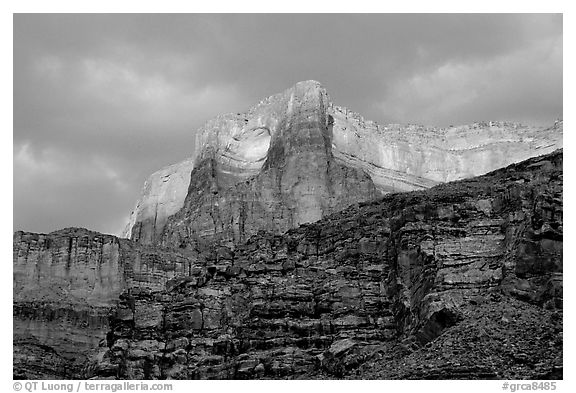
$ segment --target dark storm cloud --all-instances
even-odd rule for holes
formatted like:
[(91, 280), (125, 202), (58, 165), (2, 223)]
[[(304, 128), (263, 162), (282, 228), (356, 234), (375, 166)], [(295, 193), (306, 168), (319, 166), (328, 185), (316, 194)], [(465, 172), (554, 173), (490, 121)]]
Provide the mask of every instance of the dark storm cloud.
[(105, 232), (120, 232), (145, 178), (154, 170), (190, 155), (194, 148), (194, 130), (209, 118), (221, 113), (243, 111), (266, 96), (282, 91), (299, 80), (316, 79), (323, 83), (334, 101), (379, 122), (413, 122), (443, 126), (483, 120), (511, 120), (534, 124), (549, 124), (562, 115), (562, 17), (558, 15), (377, 15), (95, 15), (16, 15), (14, 19), (14, 229), (48, 231), (67, 226), (85, 226)]

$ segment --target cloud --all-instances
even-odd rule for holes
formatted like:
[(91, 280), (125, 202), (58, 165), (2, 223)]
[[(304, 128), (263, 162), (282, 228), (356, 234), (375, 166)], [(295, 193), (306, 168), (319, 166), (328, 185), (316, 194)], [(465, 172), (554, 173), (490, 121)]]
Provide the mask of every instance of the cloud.
[[(171, 160), (186, 158), (194, 149), (194, 130), (209, 118), (235, 107), (232, 103), (238, 101), (238, 93), (233, 85), (193, 85), (180, 83), (169, 75), (158, 70), (153, 71), (132, 62), (116, 58), (88, 57), (84, 58), (45, 56), (35, 62), (31, 72), (16, 83), (14, 117), (16, 142), (26, 142), (38, 148), (57, 146), (62, 150), (81, 151), (86, 155), (96, 151), (111, 158), (122, 160), (135, 171), (142, 171), (139, 175), (141, 179), (155, 168), (165, 165)], [(172, 59), (172, 68), (178, 68)], [(51, 70), (48, 77), (47, 69)]]
[[(23, 212), (30, 210), (32, 214), (22, 214), (14, 220), (22, 226), (33, 225), (36, 231), (47, 232), (70, 226), (85, 226), (105, 232), (118, 234), (122, 228), (117, 219), (124, 215), (128, 206), (114, 202), (118, 198), (125, 198), (130, 195), (132, 189), (125, 179), (121, 170), (110, 166), (109, 162), (96, 155), (87, 157), (83, 157), (54, 149), (36, 151), (27, 143), (14, 145), (14, 210)], [(98, 215), (98, 211), (106, 213)], [(15, 230), (21, 228), (15, 225)]]
[(562, 78), (557, 77), (562, 75), (562, 41), (558, 37), (535, 42), (526, 48), (485, 60), (463, 61), (450, 60), (428, 72), (412, 75), (396, 81), (389, 91), (384, 101), (379, 104), (383, 113), (394, 122), (410, 119), (414, 122), (446, 126), (448, 121), (452, 124), (477, 120), (516, 120), (531, 124), (548, 125), (552, 122), (550, 115), (554, 115), (553, 110), (557, 110), (556, 116), (562, 118)]
[(36, 74), (43, 78), (46, 78), (53, 81), (59, 80), (62, 76), (63, 64), (59, 57), (55, 56), (48, 56), (50, 55), (39, 58), (34, 65)]

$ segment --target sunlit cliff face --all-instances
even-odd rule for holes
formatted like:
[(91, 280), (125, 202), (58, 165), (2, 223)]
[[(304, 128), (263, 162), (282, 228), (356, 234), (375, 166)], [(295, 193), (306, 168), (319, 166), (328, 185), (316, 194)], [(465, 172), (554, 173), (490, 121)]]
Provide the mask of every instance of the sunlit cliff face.
[[(222, 115), (210, 120), (196, 132), (195, 152), (187, 160), (158, 171), (150, 177), (132, 214), (124, 236), (146, 242), (157, 241), (169, 217), (180, 211), (188, 194), (191, 177), (208, 187), (213, 195), (219, 194), (219, 199), (194, 208), (202, 212), (221, 203), (228, 205), (245, 199), (247, 194), (256, 193), (248, 198), (265, 203), (264, 209), (286, 208), (275, 220), (292, 220), (287, 226), (316, 221), (343, 202), (370, 200), (370, 191), (363, 195), (359, 187), (353, 199), (343, 198), (341, 188), (348, 178), (361, 178), (336, 169), (341, 166), (367, 175), (380, 194), (426, 189), (439, 183), (483, 174), (533, 156), (548, 153), (562, 147), (563, 123), (559, 122), (551, 127), (534, 127), (502, 122), (484, 122), (454, 127), (440, 128), (410, 124), (395, 124), (379, 125), (346, 108), (334, 105), (323, 87), (317, 81), (303, 81), (283, 92), (266, 98), (245, 112)], [(190, 196), (190, 203), (196, 203), (203, 194), (202, 187), (198, 183), (196, 192)], [(247, 188), (234, 194), (233, 190), (241, 186)], [(252, 223), (257, 226), (267, 225), (261, 216), (263, 222)], [(198, 223), (197, 217), (187, 217), (192, 222)], [(132, 229), (141, 222), (137, 231)], [(210, 161), (210, 170), (205, 166)], [(232, 194), (223, 196), (229, 190)]]
[(223, 169), (224, 172), (234, 172), (241, 177), (247, 177), (256, 174), (261, 168), (264, 163), (268, 153), (271, 137), (270, 129), (265, 126), (258, 126), (246, 127), (239, 129), (231, 135), (225, 145), (221, 154), (218, 159), (222, 164), (230, 166), (229, 170)]
[(271, 139), (270, 131), (266, 128), (256, 128), (254, 129), (246, 130), (239, 138), (233, 140), (238, 142), (238, 147), (236, 151), (237, 155), (246, 162), (258, 163), (263, 161), (267, 154), (270, 143), (270, 137)]

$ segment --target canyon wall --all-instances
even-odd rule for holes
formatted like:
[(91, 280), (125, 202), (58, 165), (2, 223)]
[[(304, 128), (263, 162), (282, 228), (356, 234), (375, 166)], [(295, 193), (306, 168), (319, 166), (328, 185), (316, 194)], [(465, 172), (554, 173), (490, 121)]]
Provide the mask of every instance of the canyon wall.
[(79, 374), (82, 368), (108, 330), (108, 314), (124, 288), (122, 277), (118, 238), (87, 231), (62, 230), (49, 235), (18, 232), (14, 234), (13, 294), (14, 308), (14, 376), (31, 378), (50, 377), (55, 379)]
[(104, 378), (221, 378), (463, 378), (538, 379), (562, 377), (562, 153), (543, 156), (480, 177), (436, 186), (430, 190), (390, 195), (375, 201), (354, 205), (340, 212), (289, 231), (282, 236), (261, 232), (233, 250), (221, 245), (195, 259), (187, 275), (167, 280), (165, 287), (126, 290), (110, 324), (108, 346), (102, 348), (89, 367), (89, 375)]
[(323, 87), (317, 81), (304, 81), (283, 92), (269, 97), (244, 113), (223, 115), (209, 121), (197, 131), (196, 150), (190, 158), (155, 173), (147, 181), (123, 236), (143, 243), (198, 248), (201, 244), (215, 240), (230, 244), (238, 243), (262, 229), (276, 233), (281, 233), (302, 223), (315, 221), (352, 203), (369, 200), (386, 193), (424, 189), (440, 183), (479, 175), (534, 156), (548, 153), (562, 147), (563, 123), (559, 122), (550, 127), (529, 127), (514, 123), (491, 122), (444, 128), (392, 124), (381, 126), (345, 108), (334, 105)]
[(159, 291), (172, 276), (189, 274), (189, 263), (187, 257), (169, 250), (152, 249), (112, 236), (77, 228), (69, 228), (48, 234), (15, 232), (13, 242), (13, 280), (14, 378), (49, 379), (80, 378), (89, 359), (98, 352), (98, 347), (106, 344), (110, 313), (116, 309), (121, 294), (129, 288), (152, 288)]
[(67, 229), (46, 235), (16, 232), (14, 238), (14, 378), (42, 379), (51, 378), (237, 378), (483, 378), (528, 379), (562, 378), (562, 251), (563, 230), (562, 151), (532, 159), (480, 177), (436, 186), (428, 190), (397, 194), (351, 206), (342, 211), (277, 235), (262, 231), (234, 249), (216, 244), (200, 253), (152, 246), (80, 229)]
[(551, 127), (532, 127), (510, 122), (485, 122), (442, 128), (417, 125), (390, 124), (382, 126), (364, 119), (361, 115), (341, 107), (333, 106), (330, 112), (334, 119), (333, 136), (333, 151), (336, 158), (347, 165), (363, 169), (368, 174), (382, 193), (409, 191), (424, 189), (436, 184), (480, 175), (535, 156), (549, 153), (562, 147), (563, 139), (563, 122), (559, 121)]
[(441, 129), (420, 126), (378, 125), (334, 104), (318, 82), (308, 80), (264, 100), (247, 112), (216, 117), (199, 130), (193, 157), (154, 173), (145, 185), (125, 233), (129, 240), (73, 227), (48, 234), (14, 233), (14, 377), (33, 379), (60, 378), (418, 378), (555, 378), (562, 375), (562, 151), (556, 151), (477, 177), (472, 176), (562, 147), (563, 122), (548, 128), (533, 128), (510, 123), (484, 123)]

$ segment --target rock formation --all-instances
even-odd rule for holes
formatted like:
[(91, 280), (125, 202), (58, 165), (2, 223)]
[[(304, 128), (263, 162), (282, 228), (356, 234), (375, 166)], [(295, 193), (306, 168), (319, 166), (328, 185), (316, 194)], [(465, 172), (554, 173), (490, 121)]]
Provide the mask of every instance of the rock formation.
[(14, 234), (13, 294), (14, 308), (14, 375), (20, 377), (19, 370), (26, 370), (26, 377), (35, 379), (43, 377), (60, 378), (78, 374), (108, 329), (108, 311), (116, 301), (123, 288), (122, 276), (119, 271), (119, 257), (118, 240), (111, 236), (85, 231), (85, 236), (79, 237), (71, 230), (63, 230), (48, 235), (18, 232)]
[(124, 237), (133, 239), (145, 244), (151, 244), (160, 236), (168, 218), (176, 213), (182, 208), (183, 202), (187, 194), (190, 181), (190, 176), (194, 165), (193, 160), (188, 159), (179, 163), (168, 166), (154, 173), (150, 177), (145, 183), (142, 192), (142, 197), (138, 201), (130, 217), (130, 220), (125, 230)]
[(302, 224), (316, 221), (325, 215), (338, 211), (355, 202), (376, 197), (375, 185), (362, 170), (342, 165), (334, 159), (331, 151), (332, 139), (330, 119), (326, 112), (328, 101), (326, 93), (318, 83), (310, 81), (297, 84), (285, 93), (261, 104), (249, 119), (236, 119), (237, 124), (229, 126), (217, 124), (200, 134), (198, 154), (183, 208), (168, 220), (163, 233), (162, 244), (177, 247), (202, 248), (202, 244), (220, 241), (238, 244), (261, 229), (276, 234)]
[(334, 124), (333, 135), (335, 157), (348, 165), (361, 168), (369, 174), (379, 190), (384, 193), (420, 190), (440, 183), (477, 176), (535, 156), (549, 153), (562, 147), (563, 131), (563, 122), (558, 122), (550, 127), (530, 127), (516, 123), (506, 122), (483, 122), (460, 126), (452, 126), (445, 128), (391, 124), (379, 126), (344, 108), (333, 107)]
[(333, 105), (319, 82), (307, 81), (262, 101), (247, 112), (216, 117), (199, 130), (193, 157), (152, 174), (131, 217), (124, 239), (73, 227), (48, 234), (14, 233), (14, 378), (62, 378), (456, 378), (555, 379), (562, 376), (562, 150), (469, 179), (440, 184), (485, 173), (496, 168), (555, 150), (562, 145), (562, 121), (549, 128), (532, 128), (509, 123), (484, 123), (440, 129), (430, 127), (390, 125), (381, 127), (344, 108)]
[[(69, 228), (48, 234), (15, 232), (13, 242), (13, 279), (14, 377), (33, 379), (46, 378), (55, 379), (80, 377), (88, 360), (97, 352), (98, 346), (104, 342), (109, 328), (109, 313), (116, 308), (121, 294), (128, 289), (137, 287), (162, 288), (167, 280), (174, 276), (188, 274), (188, 259), (177, 253), (168, 250), (152, 249), (112, 236), (76, 228)], [(161, 269), (162, 273), (156, 274), (156, 269)]]
[(380, 126), (345, 108), (334, 105), (321, 85), (314, 81), (304, 81), (283, 92), (267, 98), (246, 112), (221, 116), (209, 121), (197, 132), (196, 151), (189, 159), (156, 172), (147, 181), (123, 236), (147, 244), (160, 244), (197, 249), (207, 242), (221, 241), (227, 244), (240, 243), (261, 229), (278, 233), (306, 222), (313, 222), (352, 203), (372, 199), (379, 194), (424, 189), (440, 183), (479, 175), (562, 147), (562, 122), (548, 128), (528, 127), (513, 123), (491, 122), (442, 129), (411, 125), (392, 125)]
[[(15, 377), (45, 378), (62, 369), (65, 377), (134, 378), (478, 378), (526, 379), (562, 378), (562, 237), (563, 230), (562, 151), (557, 151), (472, 179), (439, 185), (428, 190), (394, 194), (352, 206), (281, 234), (263, 231), (232, 247), (217, 244), (198, 253), (186, 249), (167, 249), (81, 230), (42, 235), (15, 233), (14, 245)], [(293, 219), (307, 221), (322, 205), (295, 184), (281, 189), (307, 202), (301, 210), (291, 211)], [(316, 163), (322, 142), (317, 119), (310, 113), (304, 137), (319, 142), (307, 151), (298, 151), (299, 157)], [(189, 187), (191, 191), (208, 187), (224, 193), (212, 174), (217, 156), (208, 154), (196, 169), (209, 175), (196, 177), (213, 183)], [(275, 167), (270, 165), (268, 177), (249, 177), (243, 192), (255, 192), (265, 179), (275, 179)], [(266, 164), (273, 152), (299, 150), (298, 143), (289, 141), (269, 151)], [(248, 165), (241, 170), (229, 170), (229, 179), (241, 176), (253, 168)], [(175, 229), (186, 216), (179, 213), (166, 224)], [(61, 368), (43, 369), (38, 355)], [(313, 171), (302, 180), (307, 188), (317, 180)], [(246, 153), (235, 149), (235, 155), (260, 156), (262, 150)], [(195, 207), (189, 194), (183, 212)], [(353, 182), (365, 179), (354, 171)], [(270, 145), (275, 146), (275, 134), (271, 132)], [(287, 158), (286, 167), (297, 165)]]

